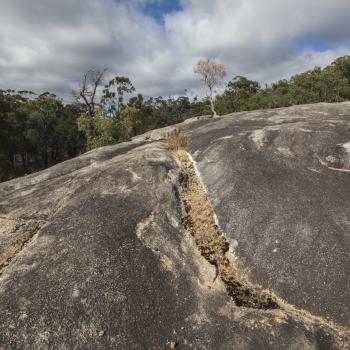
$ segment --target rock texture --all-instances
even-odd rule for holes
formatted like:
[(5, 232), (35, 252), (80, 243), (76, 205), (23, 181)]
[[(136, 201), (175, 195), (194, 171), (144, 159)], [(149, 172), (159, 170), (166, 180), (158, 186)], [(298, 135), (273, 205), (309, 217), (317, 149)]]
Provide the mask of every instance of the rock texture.
[(291, 303), (318, 315), (328, 317), (345, 326), (350, 326), (350, 156), (350, 103), (329, 105), (325, 104), (300, 106), (268, 111), (236, 114), (191, 128), (192, 144), (190, 148), (210, 197), (222, 229), (237, 246), (235, 250), (241, 263), (253, 280), (273, 290)]
[[(322, 104), (269, 111), (240, 113), (214, 119), (191, 120), (181, 126), (192, 139), (186, 165), (180, 157), (168, 151), (162, 141), (164, 130), (141, 136), (131, 142), (95, 150), (41, 172), (0, 184), (0, 349), (328, 349), (347, 349), (349, 338), (349, 270), (350, 158), (350, 104)], [(183, 192), (188, 203), (194, 203), (189, 196), (197, 192), (209, 211), (197, 229), (208, 223), (224, 236), (225, 251), (211, 260), (185, 221), (190, 212), (183, 202)], [(222, 253), (225, 265), (232, 263), (228, 270), (250, 290), (265, 290), (274, 300), (273, 307), (255, 308), (256, 302), (236, 306), (232, 290), (227, 288), (227, 278), (217, 266)], [(196, 184), (197, 189), (187, 187)]]

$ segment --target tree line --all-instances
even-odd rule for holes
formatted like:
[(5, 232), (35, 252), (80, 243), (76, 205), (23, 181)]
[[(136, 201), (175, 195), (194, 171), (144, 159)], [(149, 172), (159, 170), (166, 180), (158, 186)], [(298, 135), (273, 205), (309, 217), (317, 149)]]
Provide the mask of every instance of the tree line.
[(219, 114), (225, 114), (237, 111), (278, 108), (301, 104), (324, 102), (340, 102), (350, 100), (350, 56), (345, 56), (337, 59), (330, 65), (324, 68), (316, 67), (314, 69), (292, 76), (289, 80), (283, 79), (262, 88), (258, 82), (241, 76), (236, 77), (228, 83), (224, 93), (216, 97), (216, 108)]
[(338, 102), (350, 100), (350, 55), (339, 58), (323, 69), (319, 67), (263, 87), (258, 82), (242, 76), (235, 76), (226, 86), (223, 93), (215, 95), (214, 87), (224, 76), (226, 72), (224, 67), (209, 60), (201, 60), (195, 70), (208, 87), (208, 96), (202, 99), (195, 98), (190, 99), (186, 96), (164, 98), (160, 96), (145, 99), (141, 94), (137, 94), (135, 88), (129, 78), (118, 75), (104, 84), (105, 71), (90, 71), (85, 74), (80, 85), (74, 92), (74, 102), (65, 104), (61, 98), (49, 92), (37, 95), (30, 91), (0, 90), (0, 181), (43, 169), (97, 147), (127, 141), (132, 137), (150, 130), (181, 122), (188, 118), (203, 115), (225, 114), (240, 111), (283, 107), (299, 104), (323, 102)]

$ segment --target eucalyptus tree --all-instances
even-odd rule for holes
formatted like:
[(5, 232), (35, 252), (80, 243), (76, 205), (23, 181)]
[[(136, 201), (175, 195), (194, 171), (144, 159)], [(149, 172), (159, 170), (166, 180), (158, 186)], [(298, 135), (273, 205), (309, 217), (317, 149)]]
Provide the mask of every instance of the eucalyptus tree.
[(211, 110), (213, 116), (217, 116), (214, 106), (214, 87), (221, 83), (226, 74), (226, 69), (224, 65), (217, 63), (213, 60), (209, 59), (200, 59), (194, 69), (194, 73), (200, 76), (200, 78), (205, 85), (208, 89), (208, 96), (210, 100), (210, 104)]
[(106, 110), (108, 116), (117, 117), (125, 106), (124, 101), (125, 94), (130, 94), (135, 91), (135, 89), (129, 78), (122, 76), (116, 76), (107, 83), (104, 87), (102, 93), (101, 103)]

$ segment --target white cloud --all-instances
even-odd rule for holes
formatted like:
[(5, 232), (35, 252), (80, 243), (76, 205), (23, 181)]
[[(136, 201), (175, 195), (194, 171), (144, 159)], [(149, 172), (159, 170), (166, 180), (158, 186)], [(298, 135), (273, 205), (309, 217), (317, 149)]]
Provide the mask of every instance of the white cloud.
[[(140, 6), (156, 0), (131, 0), (125, 1), (103, 0), (2, 0), (0, 16), (0, 88), (32, 89), (38, 91), (51, 90), (68, 99), (71, 89), (78, 84), (83, 72), (91, 68), (109, 68), (109, 74), (126, 75), (132, 79), (138, 91), (146, 95), (158, 95), (183, 94), (186, 89), (198, 91), (200, 85), (192, 73), (192, 69), (197, 60), (202, 57), (216, 58), (227, 66), (229, 79), (235, 75), (245, 75), (263, 82), (270, 82), (315, 66), (328, 64), (336, 57), (349, 53), (350, 43), (350, 22), (347, 17), (350, 12), (350, 2), (346, 0), (219, 0), (182, 0), (182, 11), (164, 16), (164, 26), (140, 12)], [(323, 44), (322, 51), (318, 50), (319, 43)]]

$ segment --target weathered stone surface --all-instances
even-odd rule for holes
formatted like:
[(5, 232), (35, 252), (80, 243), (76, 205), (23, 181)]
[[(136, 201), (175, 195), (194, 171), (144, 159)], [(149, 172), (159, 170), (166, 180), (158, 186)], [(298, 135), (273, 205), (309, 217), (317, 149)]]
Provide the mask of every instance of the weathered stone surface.
[(6, 216), (0, 216), (0, 269), (9, 264), (11, 260), (15, 257), (17, 253), (21, 251), (25, 245), (29, 243), (30, 241), (38, 231), (43, 224), (43, 223), (32, 220), (25, 221)]
[(240, 262), (252, 280), (272, 290), (292, 304), (323, 317), (328, 317), (345, 326), (350, 325), (350, 162), (350, 103), (297, 106), (275, 110), (233, 114), (207, 122), (190, 123), (189, 132), (193, 139), (190, 149), (211, 199), (221, 227), (233, 244)]
[[(132, 142), (99, 149), (36, 174), (0, 184), (0, 245), (1, 253), (12, 254), (7, 265), (0, 270), (0, 349), (166, 349), (175, 344), (180, 349), (346, 349), (341, 328), (283, 305), (276, 309), (259, 309), (235, 306), (214, 266), (201, 256), (192, 236), (183, 228), (184, 210), (179, 193), (184, 174), (181, 164), (161, 143), (141, 138)], [(314, 308), (313, 303), (321, 295), (328, 295), (330, 303), (345, 310), (348, 276), (342, 276), (347, 261), (343, 251), (347, 249), (346, 218), (348, 206), (346, 188), (346, 159), (335, 145), (346, 141), (346, 116), (337, 116), (347, 110), (345, 105), (308, 107), (226, 117), (213, 120), (191, 120), (183, 126), (194, 139), (190, 150), (196, 161), (221, 226), (231, 244), (230, 251), (235, 247), (242, 270), (249, 268), (252, 280), (274, 290), (289, 302), (321, 316), (330, 314), (339, 323), (346, 324), (346, 316), (334, 317), (328, 304)], [(323, 130), (326, 136), (315, 143), (292, 134), (287, 144), (281, 136), (276, 147), (289, 149), (295, 156), (292, 161), (287, 151), (274, 151), (275, 141), (269, 141), (271, 157), (264, 140), (260, 149), (260, 135), (250, 140), (249, 135), (256, 129), (262, 129), (269, 125), (288, 127), (281, 135), (290, 135), (293, 123), (297, 129), (302, 119), (305, 127)], [(277, 281), (290, 272), (299, 287), (301, 281), (325, 282), (327, 276), (334, 287), (296, 290), (287, 283), (281, 292)], [(320, 207), (330, 209), (322, 220), (330, 223), (336, 216), (340, 234), (332, 238), (329, 226), (309, 220)], [(333, 254), (324, 275), (307, 275), (301, 261), (309, 261), (309, 271), (315, 271), (324, 266), (328, 254)], [(293, 220), (303, 225), (307, 221), (310, 235), (303, 237), (296, 229), (286, 232)], [(276, 175), (277, 186), (271, 184), (264, 174), (284, 174), (284, 165), (288, 171), (289, 187)], [(275, 253), (263, 256), (259, 249), (271, 249), (270, 239), (281, 239), (281, 248)], [(291, 201), (302, 198), (297, 217)], [(271, 209), (264, 225), (254, 215), (263, 218), (267, 206)], [(304, 193), (304, 176), (314, 185)], [(316, 115), (319, 111), (333, 115), (307, 118), (307, 113)], [(312, 241), (313, 234), (322, 227), (321, 238)], [(291, 252), (304, 255), (304, 260), (290, 257)], [(332, 167), (344, 167), (343, 171), (326, 168), (321, 161)], [(249, 149), (246, 158), (241, 153), (241, 145)], [(300, 293), (309, 298), (307, 303), (298, 300)], [(310, 164), (314, 151), (321, 159)], [(12, 252), (13, 242), (20, 242), (18, 250)], [(328, 243), (329, 249), (321, 250), (321, 242)], [(251, 228), (260, 224), (259, 234)], [(336, 266), (338, 270), (337, 277), (331, 273)], [(342, 236), (343, 246), (335, 245)], [(310, 108), (302, 115), (302, 108)], [(324, 207), (327, 198), (332, 200)], [(338, 249), (337, 256), (332, 249)]]

